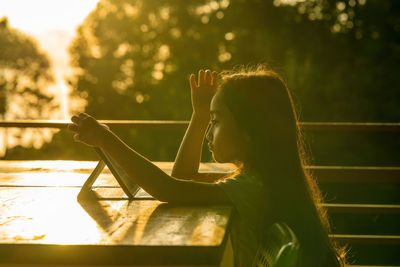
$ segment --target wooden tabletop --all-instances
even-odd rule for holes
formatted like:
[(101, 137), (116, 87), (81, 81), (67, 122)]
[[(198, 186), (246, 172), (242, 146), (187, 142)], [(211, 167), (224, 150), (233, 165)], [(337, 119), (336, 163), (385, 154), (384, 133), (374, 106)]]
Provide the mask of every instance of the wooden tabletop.
[[(205, 206), (173, 205), (153, 200), (143, 189), (133, 201), (128, 201), (108, 170), (104, 170), (95, 184), (95, 195), (100, 199), (77, 200), (77, 196), (83, 183), (95, 166), (97, 162), (67, 161), (0, 161), (0, 264), (20, 263), (29, 264), (110, 264), (181, 266), (223, 266), (225, 252), (232, 209), (226, 206)], [(210, 164), (201, 164), (202, 171), (226, 171), (232, 167), (228, 165)], [(156, 162), (158, 166), (168, 173), (172, 167), (172, 163)]]

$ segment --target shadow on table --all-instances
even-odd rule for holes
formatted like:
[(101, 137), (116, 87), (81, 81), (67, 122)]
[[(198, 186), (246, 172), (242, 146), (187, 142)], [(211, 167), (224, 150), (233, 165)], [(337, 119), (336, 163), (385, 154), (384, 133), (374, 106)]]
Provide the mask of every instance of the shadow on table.
[(104, 199), (94, 191), (90, 191), (86, 198), (79, 198), (78, 201), (85, 210), (96, 222), (108, 237), (114, 242), (118, 241), (119, 243), (137, 245), (150, 245), (165, 246), (169, 245), (178, 246), (219, 246), (224, 240), (228, 222), (227, 212), (229, 212), (226, 207), (216, 206), (186, 205), (170, 204), (152, 200), (116, 200)]

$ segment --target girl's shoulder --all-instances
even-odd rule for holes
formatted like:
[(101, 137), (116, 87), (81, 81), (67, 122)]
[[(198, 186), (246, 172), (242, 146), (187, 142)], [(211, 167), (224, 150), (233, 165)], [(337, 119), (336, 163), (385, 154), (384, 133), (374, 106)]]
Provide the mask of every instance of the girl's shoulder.
[(252, 173), (242, 172), (237, 174), (218, 183), (218, 184), (228, 195), (232, 195), (239, 196), (239, 195), (247, 197), (250, 195), (256, 196), (257, 195), (264, 194), (263, 189), (264, 188), (261, 177), (259, 175)]
[(244, 223), (251, 225), (255, 225), (258, 219), (260, 212), (264, 206), (266, 196), (266, 192), (262, 183), (261, 179), (257, 175), (246, 173), (241, 173), (231, 178), (226, 179), (218, 184), (218, 185), (227, 196), (230, 200), (234, 207), (237, 213)]

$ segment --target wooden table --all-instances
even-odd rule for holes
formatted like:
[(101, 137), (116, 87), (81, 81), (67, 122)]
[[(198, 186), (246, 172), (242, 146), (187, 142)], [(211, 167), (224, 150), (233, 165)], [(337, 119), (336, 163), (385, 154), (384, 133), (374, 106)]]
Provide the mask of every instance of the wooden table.
[[(15, 264), (29, 266), (40, 264), (51, 266), (55, 264), (82, 266), (87, 265), (172, 266), (232, 266), (232, 254), (228, 237), (229, 224), (233, 208), (225, 206), (196, 206), (172, 205), (154, 200), (145, 191), (140, 191), (137, 198), (132, 201), (128, 201), (108, 170), (104, 170), (95, 184), (96, 195), (101, 199), (78, 201), (77, 196), (82, 185), (97, 162), (61, 161), (0, 161), (0, 266)], [(203, 164), (201, 170), (223, 171), (231, 167), (227, 165)], [(168, 173), (172, 167), (172, 163), (158, 162), (158, 166)]]

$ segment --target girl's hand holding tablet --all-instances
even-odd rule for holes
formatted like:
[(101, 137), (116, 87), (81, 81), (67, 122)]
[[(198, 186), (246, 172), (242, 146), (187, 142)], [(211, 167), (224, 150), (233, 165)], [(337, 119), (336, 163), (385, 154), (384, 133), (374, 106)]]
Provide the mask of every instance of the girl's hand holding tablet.
[(105, 140), (105, 136), (109, 130), (108, 126), (104, 124), (100, 124), (96, 119), (85, 113), (81, 113), (77, 116), (72, 116), (71, 121), (74, 123), (67, 126), (69, 130), (75, 132), (74, 139), (76, 141), (81, 142), (87, 145), (95, 147), (101, 147), (104, 140)]

